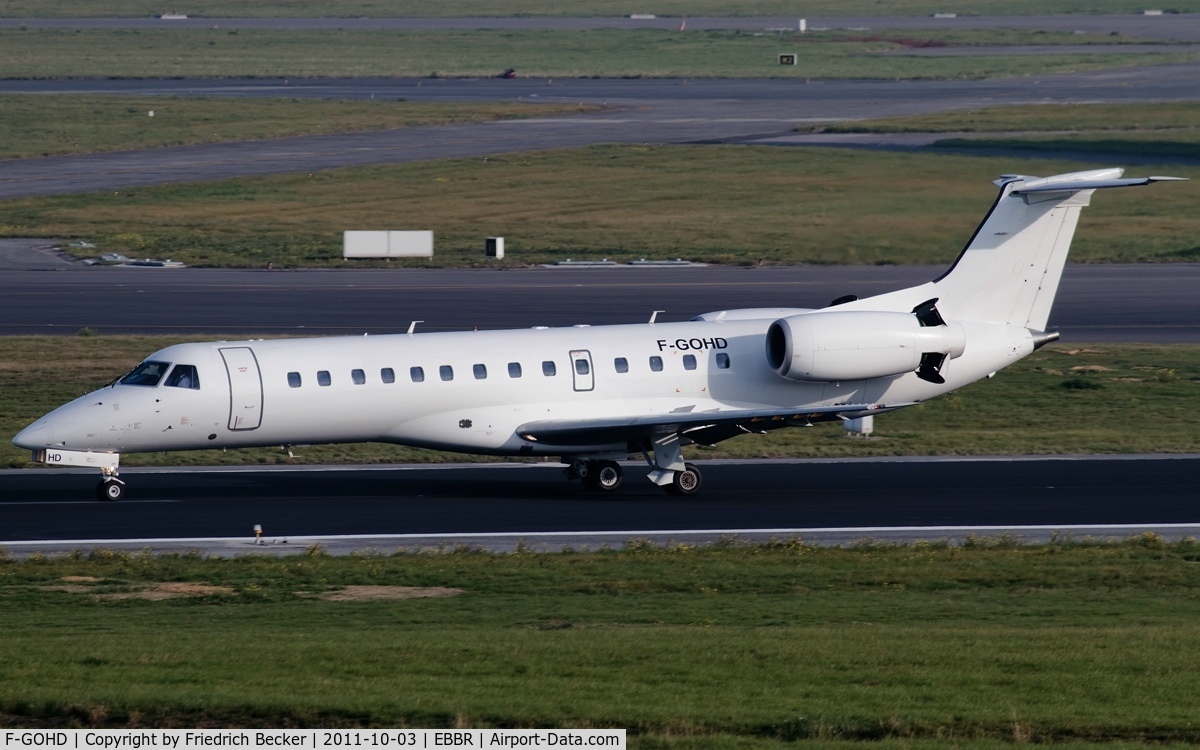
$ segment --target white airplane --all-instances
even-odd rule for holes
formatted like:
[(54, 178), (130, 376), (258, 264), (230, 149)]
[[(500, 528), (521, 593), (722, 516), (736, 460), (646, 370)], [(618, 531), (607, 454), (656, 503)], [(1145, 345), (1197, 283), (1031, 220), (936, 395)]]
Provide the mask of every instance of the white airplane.
[(596, 490), (614, 490), (623, 481), (619, 459), (643, 455), (652, 482), (675, 494), (692, 494), (701, 487), (700, 471), (681, 457), (683, 445), (716, 443), (744, 433), (878, 414), (924, 401), (988, 376), (1059, 337), (1045, 328), (1081, 208), (1098, 188), (1144, 185), (1170, 177), (1121, 178), (1121, 169), (1101, 169), (1046, 177), (1004, 175), (995, 204), (950, 270), (931, 282), (865, 299), (844, 296), (823, 309), (781, 308), (736, 309), (702, 314), (686, 322), (490, 331), (376, 336), (176, 344), (156, 352), (123, 377), (40, 418), (12, 440), (41, 463), (99, 468), (98, 497), (115, 501), (126, 494), (117, 470), (121, 453), (374, 441), (481, 454), (560, 457), (570, 475)]

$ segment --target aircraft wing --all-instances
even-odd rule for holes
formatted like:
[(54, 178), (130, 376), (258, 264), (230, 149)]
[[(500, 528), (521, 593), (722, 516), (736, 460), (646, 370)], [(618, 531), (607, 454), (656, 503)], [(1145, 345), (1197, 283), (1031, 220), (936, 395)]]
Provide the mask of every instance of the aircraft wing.
[(759, 433), (774, 429), (842, 418), (852, 418), (897, 409), (910, 403), (892, 404), (849, 404), (803, 407), (790, 410), (768, 409), (708, 411), (700, 412), (680, 410), (664, 414), (609, 418), (545, 420), (524, 423), (517, 428), (516, 434), (526, 440), (554, 445), (585, 446), (677, 434), (697, 443), (710, 444), (744, 433)]

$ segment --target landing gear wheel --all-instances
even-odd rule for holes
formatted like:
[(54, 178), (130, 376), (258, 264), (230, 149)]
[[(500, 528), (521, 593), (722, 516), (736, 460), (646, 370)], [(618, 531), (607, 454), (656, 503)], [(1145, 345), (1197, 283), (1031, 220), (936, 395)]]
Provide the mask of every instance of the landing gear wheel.
[(614, 461), (601, 460), (597, 461), (587, 461), (583, 466), (580, 475), (586, 489), (597, 491), (611, 491), (616, 489), (621, 485), (623, 474), (621, 467)]
[(108, 478), (101, 481), (96, 487), (97, 498), (102, 501), (119, 501), (126, 495), (126, 488), (125, 483), (118, 479), (112, 478)]
[(673, 481), (665, 487), (669, 494), (682, 496), (694, 494), (699, 491), (702, 482), (699, 470), (692, 464), (686, 462), (684, 470), (675, 472)]
[(594, 484), (594, 488), (603, 491), (612, 491), (617, 489), (621, 485), (623, 476), (622, 468), (614, 461), (599, 461), (594, 469), (590, 474)]

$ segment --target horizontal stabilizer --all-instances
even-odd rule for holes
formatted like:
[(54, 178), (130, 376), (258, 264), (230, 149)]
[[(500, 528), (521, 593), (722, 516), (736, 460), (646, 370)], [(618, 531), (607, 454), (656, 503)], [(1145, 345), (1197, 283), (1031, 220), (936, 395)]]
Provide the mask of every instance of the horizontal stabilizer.
[(1012, 194), (1017, 195), (1042, 192), (1069, 191), (1145, 185), (1162, 181), (1185, 181), (1189, 178), (1184, 178), (1164, 176), (1148, 176), (1150, 177), (1071, 181), (1065, 180), (1057, 181), (1052, 178), (1036, 179), (1028, 181), (1012, 190)]

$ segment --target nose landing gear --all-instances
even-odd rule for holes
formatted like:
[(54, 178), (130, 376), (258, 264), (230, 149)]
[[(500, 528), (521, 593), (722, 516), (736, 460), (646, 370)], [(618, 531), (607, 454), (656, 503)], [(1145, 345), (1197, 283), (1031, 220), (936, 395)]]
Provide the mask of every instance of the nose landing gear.
[(96, 488), (96, 494), (98, 499), (102, 501), (118, 501), (124, 498), (126, 491), (126, 483), (119, 478), (115, 469), (109, 470), (102, 469), (103, 476)]

